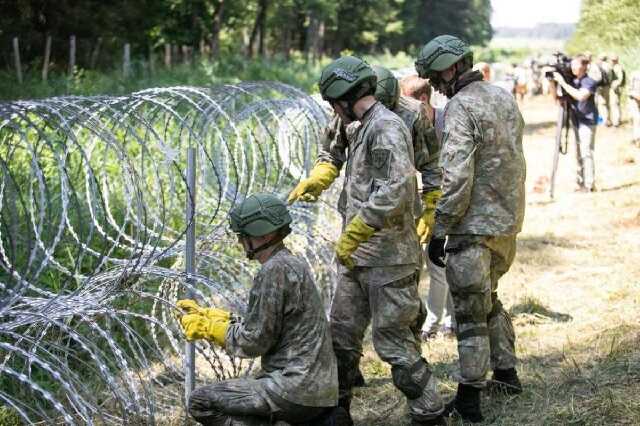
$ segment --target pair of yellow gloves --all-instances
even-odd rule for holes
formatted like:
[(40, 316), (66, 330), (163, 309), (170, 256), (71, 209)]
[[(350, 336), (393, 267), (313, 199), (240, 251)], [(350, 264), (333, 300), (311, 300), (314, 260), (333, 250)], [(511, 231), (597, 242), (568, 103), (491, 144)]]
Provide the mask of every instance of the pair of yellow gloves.
[[(290, 194), (288, 199), (289, 205), (298, 200), (308, 202), (315, 202), (324, 190), (328, 188), (339, 174), (339, 170), (333, 164), (325, 162), (319, 162), (311, 171), (309, 177), (301, 181)], [(360, 244), (368, 239), (375, 233), (375, 229), (367, 224), (357, 215), (346, 227), (336, 244), (336, 254), (340, 263), (341, 263), (351, 270), (355, 265), (351, 256), (357, 249)]]
[(178, 301), (176, 306), (185, 313), (179, 319), (187, 340), (191, 341), (195, 340), (204, 339), (212, 341), (223, 348), (225, 344), (225, 338), (231, 319), (231, 313), (222, 309), (214, 308), (205, 308), (198, 305), (194, 300), (188, 299), (184, 299)]
[[(316, 201), (322, 192), (328, 188), (339, 174), (339, 170), (332, 163), (320, 162), (311, 170), (309, 177), (301, 181), (290, 194), (288, 199), (289, 205), (298, 200), (308, 202)], [(351, 256), (357, 249), (360, 244), (366, 241), (375, 233), (375, 229), (364, 222), (360, 216), (356, 216), (345, 228), (336, 245), (336, 254), (340, 262), (351, 270), (355, 265)], [(427, 243), (435, 221), (435, 206), (442, 193), (439, 189), (424, 194), (423, 201), (425, 206), (422, 215), (417, 222), (417, 232), (421, 243)]]

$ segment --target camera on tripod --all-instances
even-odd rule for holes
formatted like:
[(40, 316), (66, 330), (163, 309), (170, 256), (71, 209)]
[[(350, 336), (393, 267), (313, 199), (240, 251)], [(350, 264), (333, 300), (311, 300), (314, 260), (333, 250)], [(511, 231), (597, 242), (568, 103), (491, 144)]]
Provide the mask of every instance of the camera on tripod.
[(574, 77), (571, 70), (571, 64), (572, 58), (568, 57), (568, 56), (561, 52), (557, 52), (552, 55), (555, 57), (555, 63), (543, 64), (543, 69), (545, 70), (544, 74), (547, 79), (552, 80), (554, 79), (553, 74), (555, 72), (559, 72), (566, 81), (571, 81)]

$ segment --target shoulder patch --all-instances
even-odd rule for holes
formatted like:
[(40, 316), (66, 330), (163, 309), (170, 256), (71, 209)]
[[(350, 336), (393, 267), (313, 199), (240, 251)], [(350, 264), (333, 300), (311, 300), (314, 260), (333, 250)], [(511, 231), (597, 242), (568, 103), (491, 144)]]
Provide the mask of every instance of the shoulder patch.
[(379, 172), (378, 175), (383, 178), (388, 178), (389, 176), (390, 161), (391, 153), (389, 149), (374, 149), (371, 153), (372, 164), (375, 169)]

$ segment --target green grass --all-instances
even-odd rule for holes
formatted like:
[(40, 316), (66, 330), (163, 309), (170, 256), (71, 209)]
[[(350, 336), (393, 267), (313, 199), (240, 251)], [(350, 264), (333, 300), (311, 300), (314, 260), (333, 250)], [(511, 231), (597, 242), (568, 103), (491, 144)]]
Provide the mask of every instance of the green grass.
[(138, 64), (134, 66), (132, 76), (124, 79), (120, 70), (102, 71), (79, 69), (71, 76), (61, 73), (52, 73), (46, 83), (42, 81), (38, 70), (25, 74), (23, 84), (18, 84), (14, 71), (8, 70), (0, 72), (0, 100), (8, 100), (42, 98), (65, 95), (121, 95), (152, 87), (164, 87), (180, 85), (199, 86), (210, 86), (243, 81), (270, 80), (279, 81), (296, 86), (310, 92), (314, 90), (322, 65), (326, 63), (327, 59), (316, 63), (308, 62), (297, 56), (292, 56), (290, 60), (277, 57), (269, 59), (256, 59), (250, 60), (238, 55), (230, 55), (213, 62), (203, 60), (190, 64), (181, 64), (168, 69), (158, 64), (154, 73), (150, 73), (148, 67)]
[[(181, 64), (168, 69), (157, 63), (155, 72), (151, 74), (143, 62), (134, 63), (131, 77), (123, 78), (121, 70), (98, 71), (78, 68), (72, 76), (55, 71), (50, 74), (47, 82), (43, 82), (38, 69), (25, 73), (23, 83), (19, 85), (14, 70), (0, 70), (0, 101), (6, 100), (33, 99), (67, 95), (89, 96), (94, 95), (123, 95), (151, 87), (165, 87), (181, 85), (194, 86), (213, 86), (222, 84), (265, 80), (278, 81), (298, 87), (309, 93), (317, 93), (317, 82), (323, 67), (330, 62), (331, 58), (325, 57), (316, 62), (308, 61), (298, 54), (293, 54), (289, 60), (278, 56), (266, 59), (257, 58), (250, 60), (241, 55), (226, 55), (215, 61), (201, 60), (190, 64)], [(514, 61), (519, 62), (531, 53), (531, 49), (521, 48), (514, 49), (504, 48), (478, 48), (476, 48), (476, 60), (489, 62), (504, 61), (509, 62)], [(381, 65), (393, 69), (413, 67), (414, 53), (399, 52), (395, 54), (386, 51), (382, 53), (362, 56), (371, 64)], [(358, 54), (346, 50), (343, 54)]]

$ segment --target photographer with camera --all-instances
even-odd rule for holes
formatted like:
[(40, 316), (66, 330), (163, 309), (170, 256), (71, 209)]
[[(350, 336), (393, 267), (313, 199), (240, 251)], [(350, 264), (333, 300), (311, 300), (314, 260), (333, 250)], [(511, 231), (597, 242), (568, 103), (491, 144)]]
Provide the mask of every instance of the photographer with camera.
[(597, 83), (587, 75), (588, 62), (584, 56), (577, 56), (571, 62), (571, 73), (574, 78), (568, 83), (560, 72), (553, 72), (554, 79), (568, 96), (571, 109), (571, 113), (576, 139), (578, 170), (577, 181), (578, 185), (577, 192), (592, 192), (596, 189), (594, 185), (595, 175), (594, 154), (595, 134), (598, 117), (598, 112), (595, 101), (595, 95), (597, 88)]

